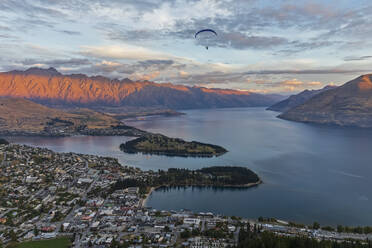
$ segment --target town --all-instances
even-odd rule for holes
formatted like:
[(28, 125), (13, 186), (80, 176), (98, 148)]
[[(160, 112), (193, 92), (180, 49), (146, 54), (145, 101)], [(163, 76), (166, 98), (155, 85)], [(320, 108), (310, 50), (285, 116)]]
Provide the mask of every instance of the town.
[(280, 236), (295, 236), (300, 235), (319, 240), (332, 240), (336, 241), (357, 240), (364, 242), (372, 238), (372, 233), (345, 233), (317, 228), (299, 227), (283, 221), (271, 220), (251, 220), (217, 215), (213, 213), (195, 213), (187, 210), (171, 211), (159, 211), (146, 206), (146, 200), (151, 192), (151, 187), (140, 187), (136, 185), (130, 185), (130, 182), (147, 182), (159, 176), (158, 172), (141, 170), (133, 167), (119, 165), (118, 159), (90, 155), (71, 153), (57, 153), (47, 149), (15, 144), (1, 144), (0, 152), (0, 247), (25, 242), (45, 240), (64, 239), (73, 247), (212, 247), (234, 247), (238, 245), (240, 231), (250, 229), (270, 232)]

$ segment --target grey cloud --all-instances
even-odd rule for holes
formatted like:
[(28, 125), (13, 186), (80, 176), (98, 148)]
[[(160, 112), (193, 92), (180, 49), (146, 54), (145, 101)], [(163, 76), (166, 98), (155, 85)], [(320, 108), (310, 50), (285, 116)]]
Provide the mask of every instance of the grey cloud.
[(13, 30), (25, 32), (30, 32), (34, 28), (53, 28), (60, 21), (67, 21), (68, 17), (61, 11), (57, 9), (53, 8), (45, 7), (49, 5), (41, 5), (38, 0), (33, 1), (27, 0), (0, 0), (0, 13), (8, 13), (12, 15), (3, 15), (7, 17), (2, 19), (2, 22), (8, 26), (11, 26)]
[(359, 56), (361, 57), (347, 56), (349, 57), (345, 57), (344, 60), (345, 61), (358, 61), (367, 60), (372, 58), (372, 56)]
[[(256, 85), (268, 86), (277, 85), (278, 82), (272, 80), (277, 76), (282, 79), (284, 76), (288, 76), (288, 79), (291, 79), (291, 75), (315, 75), (338, 74), (354, 74), (367, 73), (371, 70), (356, 69), (352, 69), (348, 70), (344, 69), (314, 69), (312, 70), (265, 70), (249, 71), (241, 72), (225, 73), (216, 71), (202, 74), (192, 74), (185, 78), (173, 78), (173, 79), (185, 84), (189, 83), (194, 84), (217, 84), (248, 81), (257, 81)], [(251, 80), (250, 76), (257, 76), (260, 78), (256, 80)]]
[(0, 34), (0, 39), (11, 39), (15, 40), (19, 38), (16, 36), (11, 35), (7, 34)]
[(230, 47), (238, 49), (244, 49), (248, 48), (259, 49), (266, 49), (283, 45), (288, 44), (288, 40), (284, 38), (280, 37), (272, 36), (252, 36), (244, 34), (240, 32), (232, 32), (230, 33), (222, 33), (216, 41), (216, 44), (210, 44), (210, 46), (214, 45), (222, 47)]
[(106, 25), (106, 27), (105, 27), (101, 26), (101, 31), (102, 31), (106, 34), (109, 39), (114, 40), (128, 41), (139, 40), (159, 39), (161, 37), (159, 32), (152, 31), (146, 30), (135, 30), (125, 31), (111, 27), (107, 27), (111, 25)]
[(14, 20), (15, 26), (16, 24), (19, 28), (18, 29), (26, 32), (30, 31), (32, 27), (38, 27), (45, 28), (43, 27), (53, 28), (57, 23), (54, 21), (50, 21), (39, 19), (32, 19), (22, 18), (18, 18)]
[(280, 54), (289, 55), (299, 53), (305, 51), (317, 49), (326, 47), (330, 47), (337, 44), (345, 44), (344, 42), (336, 41), (328, 41), (322, 40), (324, 41), (319, 41), (315, 39), (312, 39), (312, 40), (304, 42), (300, 41), (293, 41), (288, 43), (285, 49), (281, 49), (276, 53), (273, 54)]
[(57, 6), (67, 8), (77, 8), (78, 10), (82, 10), (89, 11), (95, 4), (99, 4), (99, 5), (104, 7), (121, 8), (125, 6), (131, 6), (140, 10), (147, 11), (151, 10), (159, 6), (163, 2), (173, 2), (170, 0), (155, 1), (153, 0), (124, 0), (126, 1), (120, 0), (91, 0), (87, 1), (77, 0), (66, 0), (62, 1), (48, 0), (38, 0), (44, 4)]
[(0, 10), (3, 11), (13, 12), (19, 14), (19, 12), (21, 12), (25, 15), (29, 17), (34, 17), (42, 15), (44, 16), (65, 17), (65, 15), (61, 12), (57, 10), (41, 6), (36, 5), (31, 3), (31, 1), (23, 0), (4, 0), (0, 1)]
[(131, 74), (136, 73), (149, 73), (155, 71), (165, 71), (173, 68), (180, 69), (186, 66), (176, 62), (172, 60), (145, 60), (143, 61), (139, 61), (135, 63), (131, 64), (122, 63), (116, 62), (104, 62), (98, 63), (100, 62), (92, 63), (88, 62), (86, 67), (81, 67), (80, 70), (85, 73), (92, 74), (103, 74), (107, 76), (114, 76), (112, 77), (124, 76), (126, 77)]
[(141, 69), (147, 69), (155, 67), (158, 70), (163, 70), (171, 66), (176, 63), (172, 60), (146, 60), (144, 61), (139, 61), (137, 64), (138, 67), (141, 67)]
[(9, 27), (0, 25), (0, 31), (10, 31), (11, 29)]
[(64, 59), (46, 60), (30, 59), (26, 59), (20, 62), (24, 65), (27, 66), (28, 66), (36, 64), (44, 64), (51, 67), (70, 66), (77, 66), (88, 65), (92, 63), (87, 59), (73, 58), (70, 59)]
[[(245, 49), (249, 48), (258, 49), (265, 49), (289, 44), (289, 42), (286, 38), (274, 36), (258, 36), (250, 35), (240, 32), (225, 32), (217, 29), (218, 35), (215, 39), (205, 40), (200, 39), (196, 40), (197, 44), (204, 46), (229, 47), (237, 49)], [(181, 39), (194, 39), (195, 32), (199, 29), (195, 28), (182, 29), (175, 31), (165, 30), (161, 31), (143, 30), (134, 30), (130, 31), (122, 30), (118, 27), (114, 28), (104, 28), (101, 25), (101, 30), (106, 33), (107, 37), (112, 40), (132, 41), (135, 40), (158, 40), (173, 37)]]
[(55, 30), (58, 32), (70, 35), (81, 35), (81, 32), (77, 31), (65, 30)]
[(358, 69), (314, 69), (310, 70), (270, 70), (252, 71), (248, 71), (243, 74), (250, 75), (272, 75), (291, 74), (297, 75), (304, 74), (342, 74), (361, 73), (370, 72), (370, 70)]
[[(271, 27), (277, 27), (284, 28), (295, 27), (316, 30), (339, 26), (346, 14), (341, 11), (332, 11), (322, 5), (307, 4), (301, 5), (278, 4), (278, 8), (266, 7), (260, 9), (254, 8), (247, 8), (237, 9), (236, 5), (242, 6), (242, 3), (238, 1), (238, 3), (230, 2), (228, 8), (234, 9), (235, 13), (233, 17), (218, 18), (212, 19), (209, 18), (188, 20), (186, 23), (179, 20), (173, 30), (130, 30), (126, 27), (116, 25), (106, 24), (106, 27), (100, 27), (104, 31), (109, 39), (126, 41), (137, 40), (164, 39), (168, 37), (173, 37), (181, 39), (193, 39), (195, 32), (201, 28), (208, 27), (218, 30), (219, 35), (217, 39), (209, 43), (208, 46), (229, 47), (239, 49), (267, 49), (280, 48), (280, 52), (288, 54), (306, 50), (310, 50), (334, 45), (339, 43), (322, 36), (317, 37), (309, 41), (303, 41), (297, 40), (291, 41), (284, 37), (274, 36), (255, 35), (255, 31)], [(198, 44), (205, 46), (206, 42), (198, 41)], [(354, 11), (350, 16), (355, 16)]]

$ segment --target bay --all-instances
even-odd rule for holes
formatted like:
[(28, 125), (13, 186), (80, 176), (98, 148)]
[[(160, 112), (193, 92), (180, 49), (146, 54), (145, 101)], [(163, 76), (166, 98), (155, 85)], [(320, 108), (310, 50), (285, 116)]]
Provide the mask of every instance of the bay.
[(185, 188), (163, 188), (156, 191), (150, 196), (147, 205), (157, 209), (175, 210), (184, 209), (206, 212), (210, 211), (223, 214), (255, 218), (259, 216), (271, 217), (305, 223), (318, 222), (331, 225), (341, 224), (348, 225), (372, 225), (372, 151), (372, 130), (312, 125), (287, 121), (276, 118), (277, 113), (258, 108), (232, 108), (234, 109), (185, 110), (186, 115), (175, 117), (150, 117), (139, 120), (126, 120), (127, 124), (149, 131), (175, 137), (220, 145), (230, 151), (223, 156), (212, 158), (183, 158), (122, 153), (119, 149), (119, 144), (132, 138), (126, 137), (98, 137), (82, 136), (58, 138), (32, 137), (10, 137), (13, 142), (46, 147), (59, 152), (74, 152), (116, 157), (122, 164), (135, 166), (145, 170), (151, 169), (155, 170), (174, 167), (194, 169), (214, 165), (230, 165), (245, 166), (256, 172), (265, 183), (257, 187), (244, 190), (189, 187)]

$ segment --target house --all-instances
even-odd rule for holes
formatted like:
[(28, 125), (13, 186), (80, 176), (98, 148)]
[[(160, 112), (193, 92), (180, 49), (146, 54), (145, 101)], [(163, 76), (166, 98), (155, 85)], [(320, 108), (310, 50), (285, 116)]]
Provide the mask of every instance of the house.
[(196, 218), (184, 218), (183, 222), (184, 224), (193, 225), (198, 225), (200, 224), (201, 220)]
[(139, 187), (130, 187), (127, 189), (129, 194), (138, 194), (139, 190)]

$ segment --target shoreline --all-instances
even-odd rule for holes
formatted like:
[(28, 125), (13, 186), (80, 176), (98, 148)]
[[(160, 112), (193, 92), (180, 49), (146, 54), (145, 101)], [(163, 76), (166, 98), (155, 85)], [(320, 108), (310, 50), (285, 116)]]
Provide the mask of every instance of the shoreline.
[(142, 200), (141, 205), (140, 203), (141, 207), (141, 208), (145, 208), (147, 206), (145, 206), (149, 197), (152, 193), (152, 192), (161, 187), (162, 186), (159, 186), (155, 187), (151, 187), (149, 191)]
[(183, 153), (179, 154), (163, 152), (152, 152), (140, 151), (140, 150), (132, 152), (124, 149), (119, 149), (123, 152), (127, 154), (134, 154), (149, 155), (153, 155), (171, 157), (178, 157), (187, 158), (191, 157), (192, 158), (209, 158), (218, 157), (223, 155), (229, 151), (227, 151), (222, 153), (214, 154), (191, 154)]
[(218, 185), (200, 184), (187, 184), (181, 185), (183, 184), (173, 185), (163, 185), (155, 187), (155, 190), (162, 187), (209, 187), (228, 188), (249, 188), (253, 187), (258, 186), (264, 182), (260, 179), (259, 181), (253, 183), (234, 185), (227, 184), (225, 185)]
[(146, 204), (150, 195), (156, 190), (163, 187), (199, 187), (211, 187), (230, 188), (247, 188), (245, 189), (256, 187), (263, 183), (263, 181), (261, 180), (257, 181), (259, 182), (245, 184), (243, 185), (225, 185), (221, 186), (207, 185), (199, 185), (195, 184), (191, 185), (162, 185), (154, 187), (151, 187), (149, 191), (142, 200), (140, 205), (142, 209), (146, 207)]

